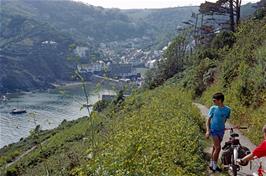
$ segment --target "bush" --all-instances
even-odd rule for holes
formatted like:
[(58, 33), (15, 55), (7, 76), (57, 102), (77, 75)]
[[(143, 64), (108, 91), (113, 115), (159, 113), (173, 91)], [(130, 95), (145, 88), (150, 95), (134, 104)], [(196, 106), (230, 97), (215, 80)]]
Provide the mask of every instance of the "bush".
[(211, 47), (216, 49), (220, 49), (226, 47), (231, 48), (234, 44), (236, 40), (236, 38), (233, 32), (225, 31), (223, 31), (216, 35), (216, 36), (213, 40), (211, 44)]
[(197, 65), (198, 66), (193, 67), (185, 73), (183, 78), (180, 81), (182, 86), (189, 89), (189, 90), (193, 91), (193, 97), (200, 96), (205, 89), (214, 82), (214, 78), (216, 70), (216, 63), (208, 58), (204, 59)]
[[(196, 107), (193, 107), (189, 93), (181, 91), (179, 87), (167, 86), (150, 91), (147, 91), (127, 98), (121, 106), (120, 111), (113, 115), (112, 120), (107, 126), (109, 130), (109, 134), (106, 140), (102, 141), (97, 145), (94, 158), (88, 162), (86, 170), (75, 169), (80, 173), (88, 173), (94, 175), (204, 175), (205, 167), (203, 159), (203, 146), (201, 142), (202, 136), (200, 132), (203, 122)], [(139, 105), (135, 106), (136, 101)]]
[(224, 60), (219, 64), (220, 71), (218, 70), (219, 75), (217, 75), (216, 82), (204, 92), (201, 99), (205, 104), (210, 105), (212, 104), (211, 97), (213, 93), (222, 92), (226, 95), (226, 104), (232, 108), (232, 116), (230, 120), (233, 124), (240, 125), (247, 125), (250, 129), (247, 131), (243, 131), (253, 142), (257, 144), (262, 140), (261, 129), (266, 123), (265, 113), (266, 115), (266, 73), (266, 49), (265, 45), (266, 41), (266, 30), (265, 21), (252, 20), (244, 23), (238, 28), (238, 32), (235, 34), (236, 38), (236, 42), (232, 48), (223, 53)]
[(9, 168), (6, 173), (6, 176), (18, 176), (19, 175), (17, 169), (13, 167), (11, 168)]
[[(246, 131), (242, 131), (255, 143), (258, 144), (262, 140), (262, 136), (260, 135), (262, 127), (266, 124), (265, 114), (266, 114), (266, 77), (266, 66), (265, 68), (266, 63), (264, 58), (266, 57), (265, 46), (263, 46), (256, 49), (254, 57), (255, 61), (257, 64), (251, 67), (244, 60), (237, 64), (238, 66), (234, 76), (231, 79), (230, 84), (225, 83), (223, 77), (215, 84), (207, 89), (203, 94), (202, 101), (209, 105), (212, 103), (211, 98), (212, 94), (219, 92), (224, 92), (226, 99), (226, 104), (232, 108), (232, 115), (231, 122), (237, 125), (244, 125), (249, 126), (250, 130)], [(223, 71), (221, 76), (226, 75)], [(236, 67), (232, 63), (231, 67)], [(229, 69), (230, 65), (227, 65), (228, 70)], [(227, 64), (227, 60), (226, 62), (223, 64)]]
[(106, 108), (107, 108), (110, 103), (110, 101), (105, 100), (101, 100), (97, 102), (96, 102), (93, 107), (93, 111), (101, 112)]
[(149, 71), (146, 75), (145, 79), (146, 87), (150, 89), (153, 89), (165, 83), (165, 81), (172, 77), (176, 74), (184, 70), (184, 68), (187, 56), (186, 56), (188, 41), (184, 33), (181, 35), (177, 36), (172, 42), (165, 52), (163, 58), (157, 63), (157, 67)]

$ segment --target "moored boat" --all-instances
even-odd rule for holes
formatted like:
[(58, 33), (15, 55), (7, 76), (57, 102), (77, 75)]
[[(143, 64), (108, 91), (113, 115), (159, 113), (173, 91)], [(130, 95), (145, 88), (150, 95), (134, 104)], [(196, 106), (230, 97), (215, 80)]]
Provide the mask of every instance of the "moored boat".
[(9, 113), (16, 115), (14, 114), (21, 114), (26, 113), (28, 112), (24, 109), (11, 109), (13, 110)]

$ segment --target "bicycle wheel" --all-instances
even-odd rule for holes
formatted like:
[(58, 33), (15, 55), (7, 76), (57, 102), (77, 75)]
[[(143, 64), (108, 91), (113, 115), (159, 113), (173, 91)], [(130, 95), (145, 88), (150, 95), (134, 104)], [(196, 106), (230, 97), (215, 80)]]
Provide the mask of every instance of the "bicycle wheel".
[(237, 173), (238, 169), (237, 165), (233, 164), (232, 165), (232, 172), (233, 176), (237, 176)]
[(231, 163), (232, 172), (233, 176), (237, 176), (238, 169), (238, 165), (237, 165), (236, 161), (238, 157), (238, 151), (235, 147), (234, 149), (231, 157), (232, 162)]

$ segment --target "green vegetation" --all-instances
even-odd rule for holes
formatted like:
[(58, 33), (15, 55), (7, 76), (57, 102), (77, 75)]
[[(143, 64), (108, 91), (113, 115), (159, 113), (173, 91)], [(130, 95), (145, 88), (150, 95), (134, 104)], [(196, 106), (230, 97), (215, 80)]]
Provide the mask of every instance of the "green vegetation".
[(233, 116), (231, 120), (234, 124), (246, 125), (250, 128), (247, 133), (247, 136), (256, 143), (259, 143), (262, 138), (263, 137), (259, 135), (264, 124), (266, 124), (266, 120), (265, 116), (266, 112), (266, 62), (266, 30), (265, 19), (261, 21), (250, 21), (246, 22), (241, 26), (236, 34), (235, 33), (237, 40), (232, 49), (223, 55), (224, 60), (222, 62), (219, 66), (220, 67), (216, 82), (204, 92), (202, 99), (206, 104), (210, 105), (210, 95), (217, 91), (223, 91), (227, 98), (226, 103), (233, 108)]
[[(47, 134), (39, 134), (37, 139), (43, 139), (40, 141), (45, 141), (41, 144), (34, 141), (36, 134), (24, 140), (26, 142), (19, 143), (12, 146), (8, 146), (5, 151), (3, 151), (2, 155), (5, 156), (7, 152), (14, 151), (15, 149), (19, 149), (24, 152), (27, 150), (24, 146), (29, 145), (28, 149), (35, 145), (38, 147), (15, 164), (11, 166), (5, 170), (2, 164), (2, 173), (8, 173), (5, 175), (46, 175), (47, 170), (52, 175), (66, 174), (69, 169), (77, 164), (80, 160), (84, 160), (85, 156), (81, 158), (82, 152), (86, 153), (86, 147), (84, 146), (85, 140), (83, 142), (83, 137), (88, 134), (87, 129), (89, 122), (87, 116), (76, 121), (68, 122), (64, 122), (57, 128), (48, 132)], [(34, 142), (31, 144), (32, 139)], [(75, 154), (79, 152), (79, 155)]]
[[(204, 175), (205, 167), (203, 159), (203, 153), (202, 136), (200, 133), (200, 128), (203, 123), (198, 110), (192, 106), (191, 97), (186, 95), (188, 93), (180, 91), (177, 87), (164, 87), (151, 91), (147, 91), (130, 97), (123, 103), (119, 106), (119, 110), (115, 113), (106, 113), (112, 120), (105, 127), (108, 133), (104, 132), (105, 139), (98, 142), (94, 152), (95, 156), (88, 162), (87, 167), (77, 168), (76, 172), (80, 175), (85, 175), (88, 173), (95, 175)], [(188, 107), (192, 111), (185, 111)]]
[(0, 167), (2, 171), (3, 171), (5, 164), (8, 164), (14, 161), (16, 158), (17, 157), (29, 150), (35, 146), (40, 146), (40, 145), (42, 142), (47, 140), (54, 135), (60, 131), (66, 128), (70, 128), (73, 125), (77, 123), (76, 121), (72, 121), (68, 122), (64, 120), (59, 127), (56, 128), (52, 130), (48, 130), (40, 131), (39, 128), (41, 126), (36, 126), (35, 130), (32, 130), (30, 136), (24, 139), (22, 137), (18, 143), (11, 144), (4, 147), (0, 149)]
[(147, 88), (152, 89), (159, 86), (164, 84), (166, 80), (173, 77), (176, 73), (178, 73), (182, 71), (184, 66), (184, 59), (186, 52), (186, 47), (188, 43), (187, 39), (186, 38), (184, 33), (183, 35), (177, 36), (172, 42), (164, 54), (164, 59), (158, 61), (158, 67), (156, 67), (147, 72), (145, 80), (145, 83)]

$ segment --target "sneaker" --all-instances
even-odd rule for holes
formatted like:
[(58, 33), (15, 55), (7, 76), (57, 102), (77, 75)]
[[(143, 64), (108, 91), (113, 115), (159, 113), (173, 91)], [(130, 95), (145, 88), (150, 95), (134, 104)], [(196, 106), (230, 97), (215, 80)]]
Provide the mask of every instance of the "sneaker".
[(215, 171), (220, 172), (222, 172), (222, 169), (218, 167), (216, 167)]
[(213, 172), (217, 171), (213, 169), (214, 168), (209, 166), (209, 169)]

